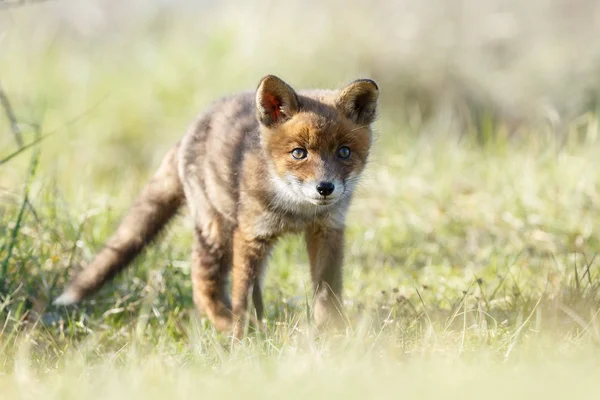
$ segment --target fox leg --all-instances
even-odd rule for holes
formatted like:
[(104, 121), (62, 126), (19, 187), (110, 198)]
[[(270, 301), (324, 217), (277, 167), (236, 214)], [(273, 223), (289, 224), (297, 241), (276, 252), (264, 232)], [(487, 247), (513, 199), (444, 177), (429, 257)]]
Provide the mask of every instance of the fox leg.
[(262, 285), (261, 281), (260, 276), (256, 276), (254, 280), (253, 286), (252, 299), (254, 307), (256, 311), (256, 318), (258, 323), (260, 323), (264, 316), (264, 304), (262, 294)]
[(195, 241), (192, 256), (192, 265), (191, 269), (194, 301), (198, 311), (203, 311), (218, 331), (228, 331), (231, 327), (232, 318), (230, 302), (226, 292), (227, 278), (231, 263), (231, 251), (228, 242), (219, 239), (223, 236), (217, 229), (212, 229), (213, 235), (196, 228), (195, 235)]
[(259, 322), (263, 315), (263, 305), (262, 294), (260, 286), (260, 280), (271, 246), (271, 241), (266, 239), (246, 238), (241, 231), (236, 230), (233, 236), (232, 307), (234, 318), (234, 336), (239, 339), (243, 336), (245, 327), (248, 310), (248, 301), (251, 291)]
[(344, 234), (344, 230), (320, 226), (311, 226), (305, 232), (314, 290), (313, 318), (317, 326), (321, 326), (329, 324), (342, 325), (343, 321), (342, 296), (342, 273)]

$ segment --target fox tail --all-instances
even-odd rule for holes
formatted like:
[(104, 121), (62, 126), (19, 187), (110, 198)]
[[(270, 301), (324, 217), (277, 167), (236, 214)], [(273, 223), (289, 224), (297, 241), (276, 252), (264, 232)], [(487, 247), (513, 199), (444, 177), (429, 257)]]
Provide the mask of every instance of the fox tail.
[(151, 242), (185, 202), (183, 187), (178, 173), (177, 160), (179, 144), (167, 154), (156, 173), (146, 185), (116, 231), (103, 248), (89, 265), (76, 275), (61, 295), (53, 301), (54, 305), (68, 305), (77, 303), (87, 296), (92, 294), (123, 269)]

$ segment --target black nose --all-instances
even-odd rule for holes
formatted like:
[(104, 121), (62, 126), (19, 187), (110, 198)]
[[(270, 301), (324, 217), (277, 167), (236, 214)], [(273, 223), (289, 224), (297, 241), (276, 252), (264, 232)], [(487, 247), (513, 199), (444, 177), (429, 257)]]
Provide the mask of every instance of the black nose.
[(319, 194), (323, 196), (327, 196), (334, 192), (335, 187), (333, 183), (331, 182), (320, 182), (317, 186), (316, 188)]

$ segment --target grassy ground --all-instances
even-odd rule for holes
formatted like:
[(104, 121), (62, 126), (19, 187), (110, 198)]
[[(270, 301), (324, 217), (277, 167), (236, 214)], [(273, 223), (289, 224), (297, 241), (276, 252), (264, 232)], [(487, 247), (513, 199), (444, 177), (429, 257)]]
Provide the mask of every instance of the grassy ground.
[[(584, 113), (562, 122), (560, 132), (547, 124), (532, 124), (508, 138), (509, 125), (492, 119), (449, 120), (443, 115), (426, 121), (424, 112), (396, 91), (399, 78), (383, 72), (357, 55), (352, 65), (321, 63), (306, 69), (298, 68), (298, 52), (283, 50), (277, 61), (263, 57), (269, 52), (232, 28), (233, 23), (212, 10), (204, 18), (207, 28), (182, 17), (181, 27), (162, 14), (141, 25), (123, 24), (95, 35), (37, 10), (27, 9), (1, 15), (6, 37), (0, 44), (0, 79), (19, 118), (26, 144), (41, 136), (44, 141), (0, 164), (0, 392), (3, 398), (186, 398), (205, 395), (297, 398), (343, 396), (347, 398), (402, 396), (409, 398), (598, 398), (600, 323), (599, 260), (600, 193), (598, 123), (595, 113)], [(83, 305), (68, 309), (49, 306), (71, 273), (93, 257), (169, 147), (179, 138), (199, 110), (218, 96), (235, 90), (252, 89), (260, 76), (273, 71), (297, 86), (336, 86), (365, 73), (373, 70), (382, 89), (382, 110), (372, 159), (349, 216), (345, 278), (345, 305), (351, 324), (345, 333), (317, 333), (311, 328), (308, 265), (301, 238), (292, 237), (280, 242), (272, 257), (265, 290), (267, 329), (263, 334), (251, 334), (237, 347), (194, 314), (189, 277), (191, 230), (185, 215), (124, 274)], [(0, 161), (18, 151), (4, 120), (0, 123)], [(315, 52), (325, 54), (332, 44), (323, 40)], [(377, 57), (363, 48), (362, 56)]]

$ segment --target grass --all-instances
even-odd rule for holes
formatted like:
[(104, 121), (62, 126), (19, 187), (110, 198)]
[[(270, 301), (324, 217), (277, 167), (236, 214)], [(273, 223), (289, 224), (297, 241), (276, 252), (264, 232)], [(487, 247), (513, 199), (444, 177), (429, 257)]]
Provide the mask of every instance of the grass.
[[(20, 151), (4, 119), (0, 124), (0, 232), (0, 392), (3, 398), (187, 398), (194, 395), (297, 398), (342, 396), (348, 398), (399, 396), (410, 398), (597, 398), (600, 322), (599, 266), (600, 182), (596, 163), (600, 145), (597, 114), (585, 109), (555, 125), (533, 121), (513, 129), (510, 120), (471, 108), (450, 116), (440, 107), (429, 120), (421, 103), (398, 91), (404, 82), (392, 63), (366, 45), (351, 51), (340, 45), (345, 28), (336, 24), (327, 40), (316, 41), (313, 57), (317, 66), (298, 68), (298, 53), (278, 46), (278, 62), (268, 58), (268, 45), (281, 46), (256, 24), (255, 28), (267, 42), (254, 42), (243, 17), (225, 18), (228, 12), (208, 7), (200, 25), (176, 8), (125, 18), (110, 21), (91, 34), (50, 3), (3, 14), (5, 37), (0, 46), (0, 79), (20, 122), (24, 142), (37, 144)], [(191, 228), (185, 214), (178, 218), (162, 238), (117, 279), (79, 307), (59, 308), (49, 305), (73, 271), (90, 260), (112, 231), (168, 148), (180, 137), (197, 112), (217, 97), (235, 90), (251, 89), (260, 76), (274, 71), (297, 86), (336, 86), (365, 73), (372, 70), (382, 89), (381, 111), (372, 158), (350, 212), (345, 269), (345, 307), (351, 324), (345, 332), (315, 332), (309, 321), (310, 291), (307, 260), (301, 237), (283, 239), (272, 256), (265, 291), (267, 326), (265, 333), (252, 333), (237, 345), (194, 314), (189, 275)], [(304, 51), (298, 34), (287, 39)], [(347, 65), (338, 61), (350, 57), (357, 62)], [(317, 56), (330, 55), (320, 64)]]

